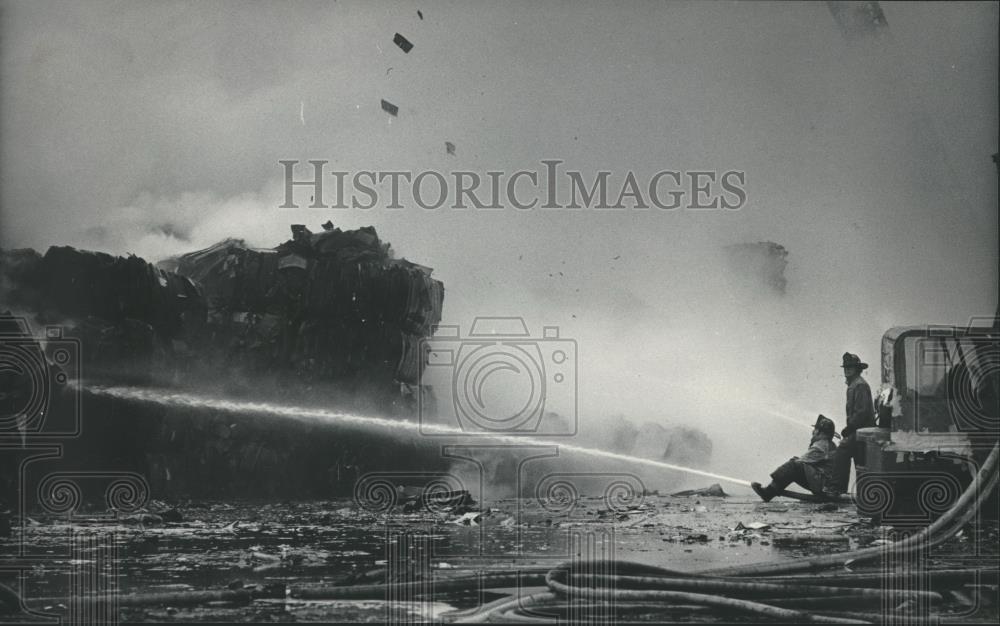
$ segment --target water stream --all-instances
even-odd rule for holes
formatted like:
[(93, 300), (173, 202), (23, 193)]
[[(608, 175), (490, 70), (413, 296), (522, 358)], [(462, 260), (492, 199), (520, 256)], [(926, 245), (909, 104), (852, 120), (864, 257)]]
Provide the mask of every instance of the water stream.
[[(382, 430), (393, 436), (401, 436), (405, 431), (411, 437), (430, 432), (439, 435), (453, 435), (457, 437), (471, 437), (470, 433), (458, 428), (403, 419), (393, 419), (347, 413), (322, 409), (264, 402), (235, 401), (223, 398), (154, 389), (117, 386), (85, 386), (89, 393), (127, 400), (240, 413), (259, 413), (300, 420), (312, 420), (333, 425)], [(485, 439), (513, 445), (556, 445), (563, 452), (620, 461), (632, 465), (639, 465), (679, 471), (749, 487), (749, 482), (745, 480), (676, 464), (549, 440), (543, 438), (497, 433), (475, 432), (474, 437), (478, 440)]]

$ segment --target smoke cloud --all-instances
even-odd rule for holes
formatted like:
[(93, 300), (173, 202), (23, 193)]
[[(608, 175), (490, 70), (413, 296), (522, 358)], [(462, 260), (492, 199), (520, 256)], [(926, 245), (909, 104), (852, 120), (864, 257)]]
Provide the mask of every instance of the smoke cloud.
[[(712, 471), (757, 479), (808, 444), (808, 425), (819, 411), (843, 423), (840, 353), (854, 351), (872, 365), (867, 378), (877, 388), (880, 335), (893, 324), (966, 323), (970, 316), (992, 315), (997, 305), (997, 186), (991, 155), (997, 151), (997, 4), (889, 4), (884, 7), (888, 28), (882, 36), (847, 40), (824, 4), (631, 4), (627, 10), (602, 3), (289, 3), (174, 2), (151, 5), (125, 2), (8, 2), (2, 7), (0, 125), (0, 246), (8, 247), (66, 244), (158, 259), (236, 236), (266, 247), (287, 239), (289, 223), (373, 226), (402, 256), (431, 267), (446, 286), (445, 322), (467, 328), (475, 316), (522, 316), (535, 332), (550, 324), (578, 343), (579, 426), (583, 438), (622, 414), (634, 422), (697, 426), (714, 441)], [(515, 170), (535, 167), (543, 158), (558, 158), (590, 178), (603, 169), (647, 179), (662, 169), (746, 171), (748, 203), (739, 211), (453, 210), (284, 210), (281, 159), (328, 159), (340, 171)], [(771, 240), (788, 249), (785, 294), (749, 292), (730, 272), (725, 246)], [(396, 31), (415, 45), (408, 55), (391, 44)], [(382, 98), (401, 107), (397, 118), (380, 110)]]

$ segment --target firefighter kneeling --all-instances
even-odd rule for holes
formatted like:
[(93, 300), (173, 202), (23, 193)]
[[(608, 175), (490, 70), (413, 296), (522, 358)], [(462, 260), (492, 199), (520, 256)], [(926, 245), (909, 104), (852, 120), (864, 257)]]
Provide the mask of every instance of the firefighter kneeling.
[(832, 478), (834, 453), (837, 445), (832, 441), (836, 431), (834, 422), (823, 415), (819, 415), (813, 428), (812, 436), (808, 450), (802, 457), (794, 457), (780, 466), (771, 473), (771, 482), (766, 488), (756, 482), (750, 483), (753, 489), (766, 503), (779, 494), (790, 484), (794, 482), (807, 489), (815, 495), (822, 496)]

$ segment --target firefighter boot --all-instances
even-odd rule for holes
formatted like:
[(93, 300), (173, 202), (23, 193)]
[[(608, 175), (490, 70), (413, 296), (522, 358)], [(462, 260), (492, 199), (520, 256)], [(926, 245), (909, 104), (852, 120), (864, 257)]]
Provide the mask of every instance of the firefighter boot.
[(763, 487), (759, 482), (752, 482), (751, 487), (760, 498), (765, 502), (771, 501), (780, 492), (771, 483), (767, 487)]

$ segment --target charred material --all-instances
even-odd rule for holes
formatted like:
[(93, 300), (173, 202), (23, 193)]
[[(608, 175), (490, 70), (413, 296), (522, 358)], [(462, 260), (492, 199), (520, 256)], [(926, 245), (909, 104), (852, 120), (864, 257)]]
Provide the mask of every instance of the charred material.
[(68, 247), (52, 246), (43, 257), (31, 249), (0, 251), (0, 300), (4, 307), (25, 315), (43, 325), (59, 324), (68, 335), (81, 341), (82, 366), (89, 376), (102, 375), (128, 381), (144, 381), (150, 378), (156, 355), (167, 356), (172, 353), (174, 342), (199, 332), (207, 313), (200, 288), (188, 278), (161, 270), (137, 256), (117, 257), (99, 252), (83, 251)]
[[(420, 343), (440, 320), (444, 294), (443, 284), (431, 277), (432, 269), (392, 256), (390, 245), (381, 241), (372, 227), (345, 232), (328, 224), (316, 235), (303, 226), (293, 226), (293, 238), (272, 249), (252, 249), (241, 240), (227, 239), (207, 248), (153, 265), (136, 256), (120, 257), (65, 247), (51, 247), (44, 257), (31, 250), (0, 251), (0, 303), (40, 324), (60, 324), (82, 342), (87, 375), (103, 374), (113, 379), (165, 377), (174, 381), (224, 380), (228, 386), (258, 387), (251, 379), (267, 377), (293, 392), (327, 382), (391, 411), (400, 396), (400, 384), (411, 387), (419, 382)], [(379, 401), (391, 395), (389, 406)]]
[[(363, 473), (379, 469), (444, 469), (433, 446), (394, 440), (386, 435), (203, 407), (178, 408), (91, 394), (91, 384), (131, 384), (191, 388), (231, 398), (277, 399), (383, 416), (411, 415), (421, 359), (420, 343), (440, 320), (444, 292), (442, 283), (430, 277), (433, 270), (394, 256), (372, 227), (343, 232), (328, 222), (319, 234), (294, 225), (292, 238), (272, 249), (255, 249), (234, 238), (155, 266), (136, 256), (124, 257), (54, 246), (43, 256), (31, 250), (0, 251), (0, 311), (11, 310), (10, 322), (22, 321), (25, 330), (15, 338), (19, 345), (44, 334), (35, 367), (61, 379), (84, 380), (82, 399), (76, 390), (56, 389), (35, 430), (74, 433), (73, 418), (81, 412), (87, 415), (86, 427), (66, 445), (63, 457), (42, 469), (62, 467), (139, 472), (157, 496), (311, 496), (348, 493)], [(61, 366), (51, 359), (47, 326), (62, 327), (60, 338), (79, 346), (80, 362)]]
[(228, 239), (206, 249), (184, 255), (160, 264), (202, 284), (208, 308), (206, 340), (215, 347), (210, 354), (223, 355), (219, 366), (238, 369), (250, 376), (267, 373), (305, 384), (340, 381), (350, 384), (380, 380), (387, 392), (398, 393), (398, 383), (412, 386), (418, 383), (421, 339), (429, 336), (441, 317), (444, 289), (441, 282), (431, 278), (432, 269), (392, 256), (390, 245), (381, 241), (373, 227), (344, 232), (327, 222), (322, 232), (313, 234), (303, 225), (292, 226), (293, 238), (273, 249), (252, 249), (240, 240)]

